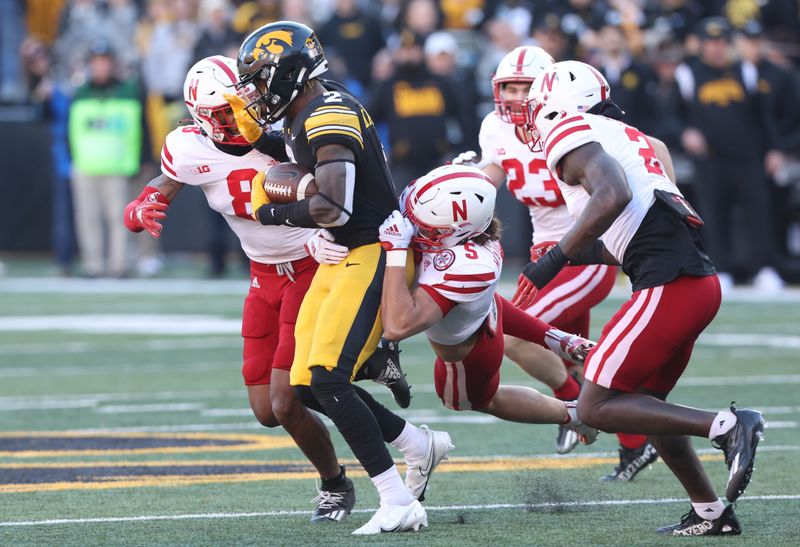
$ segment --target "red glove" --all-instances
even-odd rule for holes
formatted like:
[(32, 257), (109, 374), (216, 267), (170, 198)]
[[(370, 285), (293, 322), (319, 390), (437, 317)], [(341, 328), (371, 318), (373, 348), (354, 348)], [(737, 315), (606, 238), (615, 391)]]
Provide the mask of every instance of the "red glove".
[(542, 242), (531, 247), (530, 254), (530, 258), (531, 262), (535, 262), (544, 255), (559, 242), (553, 241), (545, 241), (547, 242)]
[(538, 292), (538, 290), (532, 281), (523, 274), (520, 274), (518, 281), (518, 287), (511, 301), (512, 305), (521, 309), (524, 310), (531, 306)]
[(169, 200), (155, 188), (150, 186), (146, 186), (138, 197), (125, 207), (123, 220), (126, 227), (133, 232), (140, 232), (145, 229), (157, 240), (160, 236), (162, 226), (158, 221), (167, 217), (165, 212), (169, 206)]

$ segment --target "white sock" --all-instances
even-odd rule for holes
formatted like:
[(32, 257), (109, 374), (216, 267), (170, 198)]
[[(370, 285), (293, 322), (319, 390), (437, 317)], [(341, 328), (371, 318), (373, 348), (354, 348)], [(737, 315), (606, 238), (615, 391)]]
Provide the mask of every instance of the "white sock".
[(397, 438), (389, 443), (402, 452), (406, 461), (424, 458), (426, 456), (428, 448), (428, 435), (421, 429), (406, 421), (405, 425), (403, 430)]
[(717, 499), (715, 502), (705, 503), (696, 503), (692, 502), (691, 504), (695, 512), (701, 517), (706, 520), (715, 520), (719, 518), (725, 509), (725, 505), (721, 499)]
[(737, 424), (737, 418), (735, 414), (727, 410), (723, 410), (716, 415), (713, 422), (708, 436), (710, 440), (714, 440), (715, 438), (728, 432)]
[(381, 506), (390, 505), (409, 505), (415, 500), (401, 478), (396, 466), (392, 464), (392, 467), (371, 479), (379, 493)]

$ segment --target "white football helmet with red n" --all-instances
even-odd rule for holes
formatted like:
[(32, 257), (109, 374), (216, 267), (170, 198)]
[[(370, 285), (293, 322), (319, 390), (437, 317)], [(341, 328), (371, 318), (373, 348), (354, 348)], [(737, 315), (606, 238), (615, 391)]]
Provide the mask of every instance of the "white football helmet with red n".
[(219, 143), (245, 146), (249, 144), (240, 134), (231, 107), (222, 95), (237, 93), (236, 86), (238, 79), (237, 65), (235, 60), (224, 56), (216, 55), (202, 59), (189, 69), (184, 84), (184, 100), (193, 119), (206, 136)]
[(523, 125), (525, 120), (523, 110), (523, 100), (504, 100), (502, 92), (503, 85), (509, 83), (524, 83), (531, 84), (539, 74), (555, 62), (553, 58), (543, 48), (532, 46), (521, 46), (516, 48), (502, 58), (492, 79), (496, 115), (506, 122), (518, 125)]
[(489, 226), (493, 218), (496, 194), (496, 189), (488, 176), (478, 168), (461, 165), (446, 165), (435, 169), (416, 180), (405, 198), (405, 214), (417, 228), (418, 235), (411, 240), (417, 250), (436, 252), (444, 248), (452, 247), (466, 239), (483, 233)]
[(531, 87), (524, 109), (527, 128), (534, 138), (528, 143), (533, 147), (542, 138), (546, 138), (548, 133), (560, 120), (569, 114), (584, 113), (600, 102), (610, 98), (610, 86), (600, 72), (590, 65), (577, 61), (563, 61), (554, 64), (538, 75)]

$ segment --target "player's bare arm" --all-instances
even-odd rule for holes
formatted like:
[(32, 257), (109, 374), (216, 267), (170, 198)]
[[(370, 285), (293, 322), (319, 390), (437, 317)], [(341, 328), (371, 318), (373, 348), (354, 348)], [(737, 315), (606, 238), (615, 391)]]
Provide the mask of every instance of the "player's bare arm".
[(655, 151), (657, 159), (660, 161), (670, 182), (674, 183), (675, 185), (676, 181), (671, 155), (667, 146), (662, 140), (649, 136), (646, 138), (649, 140)]
[(314, 174), (320, 193), (324, 194), (328, 199), (320, 195), (312, 197), (309, 206), (312, 219), (321, 227), (341, 226), (347, 223), (351, 215), (355, 180), (355, 158), (353, 152), (346, 146), (338, 144), (329, 144), (319, 148), (316, 155), (317, 167)]
[(315, 181), (319, 191), (315, 196), (292, 203), (282, 204), (271, 203), (263, 185), (265, 173), (260, 173), (253, 181), (251, 189), (251, 202), (254, 210), (253, 217), (264, 225), (282, 225), (311, 228), (343, 226), (348, 222), (352, 211), (355, 187), (356, 167), (354, 154), (347, 146), (336, 144), (329, 144), (320, 147), (316, 155)]
[(418, 287), (412, 290), (406, 285), (406, 274), (405, 267), (386, 267), (382, 297), (382, 319), (385, 338), (395, 341), (399, 341), (424, 331), (443, 318), (442, 310), (429, 294), (424, 290)]
[(560, 241), (559, 246), (567, 257), (575, 256), (588, 247), (593, 245), (623, 211), (632, 198), (632, 193), (624, 172), (619, 163), (605, 152), (599, 143), (593, 142), (579, 147), (565, 155), (560, 164), (563, 181), (570, 186), (582, 185), (591, 197), (583, 213), (572, 228)]
[(493, 163), (481, 166), (481, 170), (490, 178), (495, 187), (499, 189), (506, 180), (506, 174), (503, 168), (496, 164)]
[(160, 221), (166, 218), (166, 212), (172, 199), (176, 196), (183, 184), (170, 178), (165, 175), (161, 174), (149, 182), (138, 197), (127, 205), (124, 211), (123, 221), (130, 231), (137, 232), (145, 230), (153, 237), (158, 239), (163, 227)]
[(155, 188), (165, 197), (171, 202), (184, 185), (181, 183), (163, 174), (161, 174), (149, 182), (147, 186)]

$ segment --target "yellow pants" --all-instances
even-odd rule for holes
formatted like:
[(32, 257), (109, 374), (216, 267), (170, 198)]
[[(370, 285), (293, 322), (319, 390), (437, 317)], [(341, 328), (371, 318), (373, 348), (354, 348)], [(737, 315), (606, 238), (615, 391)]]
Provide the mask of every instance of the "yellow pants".
[(295, 329), (295, 354), (290, 374), (290, 384), (310, 386), (311, 380), (311, 369), (316, 366), (323, 366), (329, 370), (339, 367), (350, 372), (351, 381), (364, 362), (375, 350), (382, 334), (380, 306), (385, 264), (385, 255), (379, 243), (353, 248), (346, 259), (335, 265), (320, 265), (305, 296), (299, 312)]

